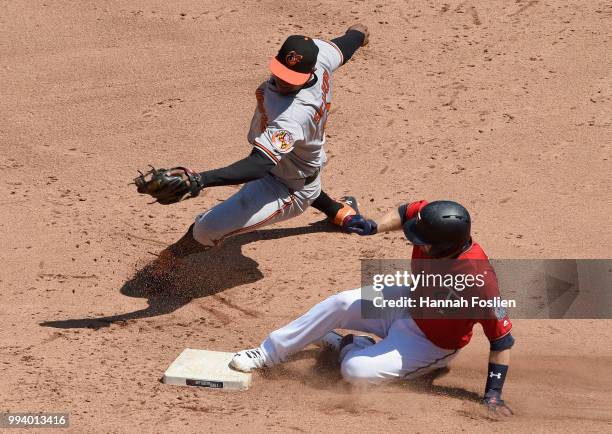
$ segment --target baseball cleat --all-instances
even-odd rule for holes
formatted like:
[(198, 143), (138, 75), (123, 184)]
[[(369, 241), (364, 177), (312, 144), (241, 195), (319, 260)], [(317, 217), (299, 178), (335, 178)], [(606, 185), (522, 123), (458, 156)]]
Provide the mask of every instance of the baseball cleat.
[(337, 225), (342, 227), (344, 222), (347, 217), (355, 215), (359, 213), (358, 203), (355, 197), (351, 196), (345, 196), (340, 198), (337, 202), (343, 204), (343, 208), (341, 208), (333, 219), (333, 223)]
[(362, 349), (376, 344), (376, 341), (371, 337), (366, 335), (362, 335), (346, 334), (342, 339), (340, 343), (339, 352), (339, 358), (340, 362), (344, 359), (347, 354), (354, 349)]
[(325, 348), (331, 349), (331, 350), (336, 352), (340, 350), (340, 346), (343, 336), (335, 331), (331, 331), (326, 334), (318, 344), (320, 347)]
[(361, 349), (376, 343), (372, 337), (365, 335), (360, 335), (348, 334), (344, 336), (332, 330), (331, 332), (327, 333), (318, 344), (321, 347), (331, 349), (332, 351), (339, 352), (349, 345), (356, 345)]
[(357, 214), (359, 214), (358, 202), (356, 198), (352, 196), (343, 196), (337, 201), (339, 202), (347, 205), (353, 209), (356, 213)]
[(236, 370), (244, 372), (250, 372), (256, 369), (262, 368), (266, 366), (266, 360), (263, 352), (258, 348), (254, 348), (240, 351), (234, 355), (230, 363), (230, 367)]

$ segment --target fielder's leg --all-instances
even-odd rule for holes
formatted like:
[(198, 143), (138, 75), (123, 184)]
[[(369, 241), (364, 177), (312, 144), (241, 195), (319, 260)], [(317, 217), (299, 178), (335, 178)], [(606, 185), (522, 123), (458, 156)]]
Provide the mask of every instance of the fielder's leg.
[(140, 270), (135, 277), (142, 285), (141, 290), (156, 291), (170, 291), (175, 290), (179, 282), (180, 273), (175, 273), (176, 268), (181, 265), (181, 259), (191, 254), (207, 249), (193, 238), (193, 229), (194, 225), (192, 224), (184, 236), (180, 239), (160, 252), (156, 259)]
[(177, 276), (171, 271), (181, 264), (181, 258), (214, 246), (231, 236), (251, 231), (298, 215), (305, 211), (320, 192), (320, 177), (308, 185), (293, 193), (282, 183), (271, 175), (261, 179), (247, 183), (235, 194), (220, 204), (199, 215), (184, 236), (178, 241), (161, 252), (156, 261), (148, 266), (140, 273), (150, 287), (171, 289), (176, 283)]
[(359, 211), (356, 199), (351, 196), (346, 196), (336, 201), (331, 198), (323, 190), (312, 204), (312, 207), (324, 213), (331, 222), (339, 226), (342, 226), (344, 219), (349, 216), (359, 214)]
[(196, 219), (193, 234), (194, 239), (206, 246), (214, 246), (231, 236), (252, 231), (268, 225), (294, 217), (304, 212), (320, 192), (320, 184), (319, 179), (299, 191), (292, 192), (281, 182), (272, 176), (265, 177), (245, 184), (239, 191), (223, 202), (200, 215)]

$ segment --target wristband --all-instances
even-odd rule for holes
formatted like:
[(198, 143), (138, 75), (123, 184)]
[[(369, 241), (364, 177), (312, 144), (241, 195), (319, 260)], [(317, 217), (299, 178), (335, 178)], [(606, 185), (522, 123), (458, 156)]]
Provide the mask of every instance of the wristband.
[(398, 211), (400, 218), (400, 219), (402, 226), (404, 225), (407, 220), (406, 216), (407, 212), (408, 204), (403, 204), (398, 207)]
[(485, 390), (485, 396), (494, 396), (498, 398), (501, 396), (502, 390), (506, 377), (508, 370), (509, 366), (500, 364), (488, 363), (488, 369), (487, 380)]

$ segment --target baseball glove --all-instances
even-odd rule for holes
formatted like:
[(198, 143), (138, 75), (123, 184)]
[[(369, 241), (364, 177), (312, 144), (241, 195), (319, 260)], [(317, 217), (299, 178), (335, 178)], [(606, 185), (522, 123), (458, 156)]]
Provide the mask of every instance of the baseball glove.
[(156, 169), (151, 165), (151, 170), (146, 173), (139, 171), (140, 175), (134, 179), (138, 193), (147, 194), (155, 198), (158, 203), (165, 205), (172, 204), (185, 199), (198, 196), (203, 187), (200, 175), (184, 167), (176, 167), (169, 169)]

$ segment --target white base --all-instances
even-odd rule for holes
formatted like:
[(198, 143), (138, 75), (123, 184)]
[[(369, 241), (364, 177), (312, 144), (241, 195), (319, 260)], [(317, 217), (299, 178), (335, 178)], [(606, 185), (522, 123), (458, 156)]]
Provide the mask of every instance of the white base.
[(190, 349), (188, 348), (183, 351), (168, 368), (165, 372), (161, 382), (166, 384), (195, 386), (231, 390), (247, 390), (251, 384), (251, 374), (237, 371), (229, 367), (229, 363), (235, 353)]

